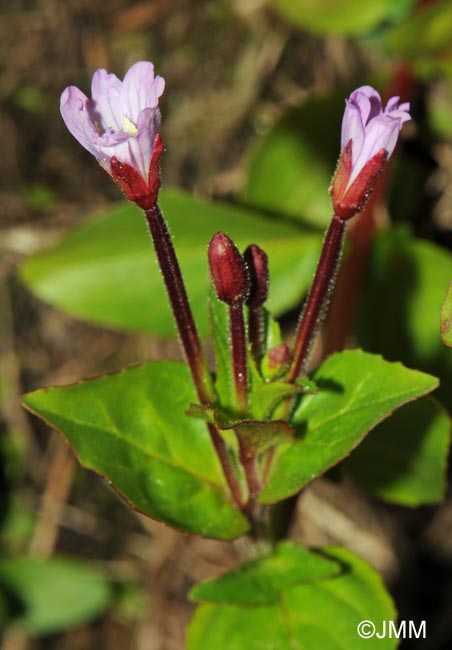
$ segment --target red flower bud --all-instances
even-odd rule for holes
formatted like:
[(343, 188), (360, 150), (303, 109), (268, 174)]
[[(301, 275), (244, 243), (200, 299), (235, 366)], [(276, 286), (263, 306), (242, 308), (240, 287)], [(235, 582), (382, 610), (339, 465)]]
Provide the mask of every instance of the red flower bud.
[(281, 370), (289, 364), (291, 360), (291, 356), (290, 351), (287, 345), (283, 343), (276, 346), (268, 350), (268, 363), (269, 367), (273, 370)]
[(216, 291), (218, 299), (231, 306), (242, 303), (246, 300), (249, 290), (249, 281), (247, 269), (244, 259), (237, 248), (232, 241), (226, 234), (219, 232), (214, 235), (209, 244), (208, 249), (208, 257), (210, 270), (212, 278)]
[(268, 296), (269, 273), (268, 272), (268, 259), (267, 255), (263, 249), (252, 243), (245, 251), (243, 256), (248, 268), (250, 284), (249, 294), (247, 300), (247, 305), (252, 308), (261, 306), (266, 300)]

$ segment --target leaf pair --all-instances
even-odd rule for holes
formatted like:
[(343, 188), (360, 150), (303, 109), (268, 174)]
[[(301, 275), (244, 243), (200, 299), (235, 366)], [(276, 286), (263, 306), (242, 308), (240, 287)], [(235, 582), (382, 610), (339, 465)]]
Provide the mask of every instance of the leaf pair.
[[(112, 375), (70, 386), (39, 390), (24, 397), (24, 404), (63, 434), (74, 448), (82, 464), (102, 475), (136, 509), (151, 517), (192, 533), (223, 539), (232, 539), (246, 532), (249, 524), (243, 515), (233, 504), (204, 422), (186, 415), (189, 404), (197, 401), (185, 364), (167, 361), (147, 363)], [(384, 361), (381, 357), (356, 350), (332, 355), (316, 372), (314, 378), (320, 389), (318, 395), (305, 395), (293, 418), (296, 440), (278, 446), (268, 481), (261, 495), (261, 503), (268, 504), (290, 496), (343, 459), (373, 427), (401, 405), (433, 390), (438, 382), (434, 377)], [(446, 433), (433, 461), (442, 475), (448, 435)]]

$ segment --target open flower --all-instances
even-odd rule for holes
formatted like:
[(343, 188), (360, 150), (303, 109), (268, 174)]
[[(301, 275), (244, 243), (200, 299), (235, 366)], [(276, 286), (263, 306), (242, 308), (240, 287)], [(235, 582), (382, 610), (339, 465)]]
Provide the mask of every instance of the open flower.
[(61, 95), (60, 108), (63, 119), (68, 129), (81, 145), (94, 155), (103, 168), (110, 174), (128, 198), (145, 208), (156, 202), (159, 185), (158, 159), (164, 149), (159, 134), (161, 116), (158, 106), (158, 99), (162, 95), (165, 84), (164, 79), (159, 76), (154, 77), (154, 65), (150, 62), (140, 61), (131, 66), (122, 81), (104, 69), (97, 70), (93, 75), (91, 91), (92, 99), (88, 98), (81, 90), (74, 86), (67, 87)]
[(411, 119), (409, 113), (409, 103), (399, 103), (399, 97), (392, 97), (383, 109), (381, 97), (377, 91), (370, 86), (362, 86), (353, 92), (347, 100), (342, 124), (341, 145), (341, 153), (336, 173), (332, 184), (331, 191), (335, 212), (340, 218), (348, 219), (362, 209), (375, 184), (386, 162), (394, 150), (403, 124)]

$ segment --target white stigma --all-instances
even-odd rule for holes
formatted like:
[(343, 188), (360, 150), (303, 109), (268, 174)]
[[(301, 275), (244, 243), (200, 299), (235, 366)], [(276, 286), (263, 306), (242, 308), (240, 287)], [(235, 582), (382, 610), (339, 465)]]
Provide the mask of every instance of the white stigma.
[(135, 136), (138, 134), (138, 130), (135, 124), (129, 119), (127, 115), (123, 114), (123, 128), (124, 132), (129, 134), (130, 135)]

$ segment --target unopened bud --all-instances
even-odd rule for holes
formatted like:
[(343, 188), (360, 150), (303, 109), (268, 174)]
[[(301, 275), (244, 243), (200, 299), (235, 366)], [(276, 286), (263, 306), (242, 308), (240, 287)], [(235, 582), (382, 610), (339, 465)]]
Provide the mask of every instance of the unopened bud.
[(247, 268), (243, 258), (239, 251), (232, 241), (226, 234), (219, 232), (214, 235), (209, 244), (208, 249), (208, 256), (210, 271), (218, 299), (224, 302), (230, 306), (243, 303), (247, 298), (249, 290), (249, 281)]
[(274, 370), (277, 369), (281, 369), (288, 365), (291, 360), (291, 356), (290, 351), (287, 345), (283, 343), (272, 348), (268, 350), (268, 359), (269, 367)]
[(269, 349), (262, 360), (261, 367), (262, 374), (268, 379), (274, 379), (282, 375), (282, 373), (286, 370), (292, 359), (290, 351), (286, 344), (281, 344)]
[(252, 243), (245, 251), (243, 256), (248, 267), (250, 286), (249, 294), (247, 300), (248, 307), (259, 307), (264, 304), (268, 296), (269, 273), (268, 272), (268, 257), (264, 250)]

